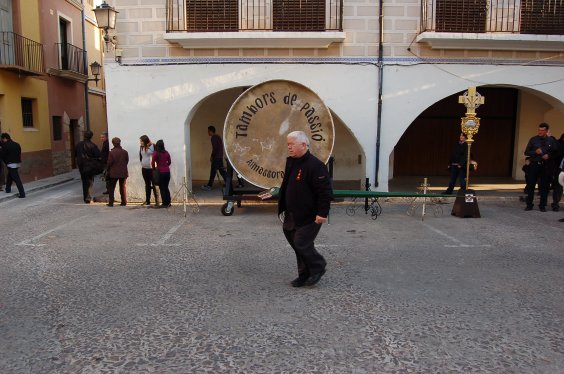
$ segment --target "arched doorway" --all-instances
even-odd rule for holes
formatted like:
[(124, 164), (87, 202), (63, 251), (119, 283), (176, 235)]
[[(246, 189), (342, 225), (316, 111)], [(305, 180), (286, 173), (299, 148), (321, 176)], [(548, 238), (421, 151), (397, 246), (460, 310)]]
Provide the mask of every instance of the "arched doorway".
[[(457, 140), (460, 133), (460, 119), (465, 113), (465, 107), (457, 102), (463, 91), (445, 98), (426, 109), (408, 128), (402, 136), (394, 149), (394, 177), (409, 176), (448, 176), (447, 164), (453, 147)], [(478, 108), (477, 113), (481, 120), (481, 125), (472, 148), (473, 158), (477, 160), (480, 166), (474, 176), (491, 177), (512, 177), (515, 134), (518, 120), (519, 106), (519, 89), (504, 87), (479, 87), (478, 91), (486, 98), (486, 103)]]
[[(241, 86), (219, 91), (208, 96), (199, 103), (192, 111), (188, 120), (187, 155), (188, 173), (190, 181), (195, 189), (207, 182), (210, 168), (209, 158), (211, 150), (210, 140), (206, 129), (210, 124), (215, 127), (218, 134), (222, 135), (225, 119), (233, 102), (249, 87)], [(350, 188), (359, 189), (364, 179), (366, 158), (363, 150), (359, 143), (350, 130), (337, 114), (330, 108), (335, 128), (335, 142), (333, 150), (334, 161), (334, 182), (336, 188)]]

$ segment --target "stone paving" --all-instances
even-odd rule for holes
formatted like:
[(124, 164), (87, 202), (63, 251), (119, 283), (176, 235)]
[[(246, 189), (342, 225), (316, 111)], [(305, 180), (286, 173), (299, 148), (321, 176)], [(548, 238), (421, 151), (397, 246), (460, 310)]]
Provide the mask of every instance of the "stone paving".
[(10, 230), (0, 249), (0, 373), (357, 373), (564, 373), (564, 255), (561, 213), (524, 212), (517, 201), (488, 201), (481, 203), (482, 219), (461, 219), (449, 216), (451, 204), (445, 204), (444, 216), (421, 218), (405, 215), (407, 204), (383, 204), (384, 214), (374, 222), (361, 211), (351, 218), (343, 205), (334, 205), (330, 225), (324, 226), (317, 241), (328, 262), (328, 272), (316, 287), (296, 289), (287, 284), (296, 275), (292, 250), (286, 245), (272, 205), (243, 206), (232, 217), (222, 217), (217, 206), (203, 206), (200, 212), (183, 217), (182, 206), (154, 210), (137, 205), (109, 208), (101, 204), (80, 204), (80, 182), (75, 182), (32, 194), (28, 198), (0, 201), (0, 224)]

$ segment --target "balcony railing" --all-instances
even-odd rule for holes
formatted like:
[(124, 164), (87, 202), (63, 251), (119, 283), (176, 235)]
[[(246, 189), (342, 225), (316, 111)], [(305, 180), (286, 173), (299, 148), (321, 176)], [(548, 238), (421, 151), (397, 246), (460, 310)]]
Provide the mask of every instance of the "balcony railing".
[(58, 55), (59, 67), (60, 70), (67, 70), (76, 72), (82, 74), (87, 74), (84, 65), (84, 50), (69, 43), (56, 43)]
[(292, 31), (297, 32), (342, 31), (343, 5), (343, 0), (166, 0), (166, 26), (167, 32), (226, 32), (249, 31)]
[(564, 0), (422, 0), (421, 11), (421, 32), (429, 31), (442, 32), (504, 33), (555, 35), (564, 35)]
[(32, 73), (44, 73), (44, 67), (43, 48), (42, 44), (12, 32), (0, 32), (0, 65), (4, 65), (5, 68), (11, 68)]

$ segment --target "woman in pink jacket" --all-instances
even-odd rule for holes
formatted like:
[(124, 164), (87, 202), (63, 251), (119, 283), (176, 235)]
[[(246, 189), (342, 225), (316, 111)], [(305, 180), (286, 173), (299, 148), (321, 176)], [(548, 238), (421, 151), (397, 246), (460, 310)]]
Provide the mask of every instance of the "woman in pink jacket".
[(151, 165), (153, 169), (157, 169), (159, 173), (159, 188), (161, 192), (162, 204), (160, 207), (167, 208), (171, 206), (171, 197), (168, 185), (170, 181), (170, 170), (171, 158), (169, 153), (165, 149), (164, 143), (162, 139), (156, 142), (156, 149), (152, 156)]

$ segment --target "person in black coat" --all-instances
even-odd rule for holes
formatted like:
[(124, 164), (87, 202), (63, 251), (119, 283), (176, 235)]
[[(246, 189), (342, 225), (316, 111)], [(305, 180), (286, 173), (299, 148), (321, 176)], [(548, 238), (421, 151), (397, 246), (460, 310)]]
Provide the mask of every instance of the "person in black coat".
[(2, 142), (1, 153), (1, 157), (7, 168), (7, 175), (5, 189), (5, 193), (11, 193), (12, 181), (16, 184), (19, 193), (18, 198), (25, 198), (25, 191), (19, 175), (19, 168), (21, 165), (21, 148), (19, 144), (11, 139), (11, 136), (7, 133), (2, 133), (0, 136)]
[[(104, 165), (107, 165), (107, 163), (110, 151), (109, 146), (108, 132), (104, 132), (100, 135), (100, 139), (102, 143), (101, 154), (101, 160)], [(103, 194), (109, 194), (110, 188), (110, 178), (106, 169), (104, 173), (104, 177), (106, 184), (106, 191), (103, 192)]]
[(285, 172), (279, 194), (278, 214), (284, 213), (283, 232), (288, 242), (294, 250), (297, 259), (298, 277), (291, 282), (292, 287), (312, 286), (316, 284), (326, 271), (326, 262), (322, 255), (317, 252), (314, 243), (322, 224), (327, 222), (333, 192), (330, 177), (326, 167), (323, 163), (309, 152), (309, 139), (303, 131), (293, 131), (287, 137), (289, 156), (286, 161)]
[(538, 189), (540, 197), (539, 208), (540, 212), (546, 212), (547, 199), (551, 180), (555, 167), (556, 159), (558, 155), (558, 145), (555, 139), (548, 136), (549, 125), (546, 123), (541, 123), (538, 128), (537, 135), (531, 138), (527, 145), (524, 153), (530, 160), (529, 180), (526, 187), (527, 194), (526, 201), (526, 206), (525, 210), (529, 211), (533, 209), (533, 203), (535, 186), (538, 182)]
[(451, 154), (448, 167), (450, 172), (450, 177), (449, 184), (447, 188), (442, 194), (452, 194), (456, 184), (457, 178), (460, 182), (460, 187), (463, 192), (466, 188), (466, 170), (468, 155), (468, 145), (466, 142), (466, 136), (463, 132), (459, 136), (459, 140), (455, 146)]
[(84, 140), (78, 143), (75, 148), (75, 154), (77, 163), (82, 181), (83, 195), (84, 202), (88, 204), (92, 201), (92, 190), (95, 174), (88, 166), (92, 159), (101, 159), (101, 153), (97, 145), (92, 142), (93, 132), (89, 130), (84, 132)]

